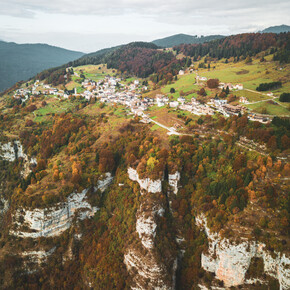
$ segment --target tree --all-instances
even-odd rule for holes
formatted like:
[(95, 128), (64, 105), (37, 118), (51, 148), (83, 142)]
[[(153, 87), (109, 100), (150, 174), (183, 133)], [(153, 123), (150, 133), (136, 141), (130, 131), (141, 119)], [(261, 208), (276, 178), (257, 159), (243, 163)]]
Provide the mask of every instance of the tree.
[(196, 93), (201, 96), (206, 96), (207, 95), (206, 92), (204, 88), (202, 88)]
[(246, 64), (252, 63), (252, 58), (249, 56), (248, 55), (245, 61)]
[(267, 147), (273, 150), (276, 150), (277, 148), (276, 136), (273, 135), (268, 141), (267, 143)]
[(282, 93), (279, 98), (279, 101), (282, 102), (290, 102), (290, 93)]
[(289, 148), (290, 146), (290, 138), (285, 134), (284, 134), (281, 139), (281, 144), (283, 149), (285, 150)]
[(100, 151), (99, 158), (99, 171), (103, 173), (105, 172), (109, 172), (113, 171), (115, 164), (113, 153), (110, 149), (103, 149)]
[(217, 79), (209, 79), (207, 82), (207, 86), (212, 89), (217, 88), (218, 88), (219, 84), (219, 80)]
[(230, 91), (228, 85), (225, 90), (226, 95), (228, 95)]
[(170, 93), (173, 93), (171, 94), (175, 93), (175, 89), (173, 87), (171, 88), (170, 89)]

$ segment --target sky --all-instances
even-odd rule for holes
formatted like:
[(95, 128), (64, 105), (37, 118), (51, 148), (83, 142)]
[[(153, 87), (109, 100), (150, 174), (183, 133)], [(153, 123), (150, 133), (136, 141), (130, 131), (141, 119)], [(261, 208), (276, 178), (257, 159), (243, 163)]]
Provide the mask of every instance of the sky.
[(136, 41), (150, 41), (179, 33), (195, 35), (205, 35), (218, 34), (227, 35), (248, 32), (256, 32), (273, 25), (290, 24), (290, 0), (227, 0), (223, 1), (209, 0), (91, 0), (0, 0), (0, 40), (11, 41), (18, 43), (45, 43), (69, 49), (85, 52), (92, 52), (105, 48)]

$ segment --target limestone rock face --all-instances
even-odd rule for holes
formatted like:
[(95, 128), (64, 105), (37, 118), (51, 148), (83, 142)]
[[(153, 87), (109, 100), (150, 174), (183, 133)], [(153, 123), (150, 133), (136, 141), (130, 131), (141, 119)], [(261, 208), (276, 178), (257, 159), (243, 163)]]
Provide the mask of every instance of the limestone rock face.
[(31, 171), (30, 168), (31, 165), (35, 165), (38, 163), (37, 162), (35, 158), (30, 158), (24, 153), (23, 148), (21, 142), (17, 140), (18, 141), (3, 143), (5, 144), (0, 144), (0, 157), (1, 157), (5, 160), (12, 162), (19, 158), (23, 158), (24, 163), (24, 167), (22, 172), (22, 176), (25, 178), (28, 176)]
[(136, 230), (143, 246), (148, 249), (152, 249), (154, 246), (154, 239), (156, 235), (156, 230), (157, 226), (156, 219), (157, 215), (162, 216), (163, 216), (164, 210), (163, 208), (157, 206), (153, 208), (148, 211), (147, 212), (142, 205), (137, 213), (137, 215)]
[(129, 273), (137, 273), (133, 276), (133, 280), (135, 284), (131, 289), (165, 289), (163, 290), (170, 289), (174, 289), (172, 286), (172, 282), (170, 279), (166, 282), (164, 278), (168, 275), (166, 267), (158, 262), (152, 252), (148, 252), (147, 254), (143, 255), (138, 250), (131, 249), (124, 255), (124, 262), (126, 266)]
[(8, 200), (4, 199), (5, 198), (0, 198), (0, 215), (6, 214), (5, 213), (9, 208), (9, 204)]
[(280, 285), (280, 289), (290, 289), (290, 259), (283, 254), (275, 253), (276, 257), (272, 257), (269, 251), (265, 250), (265, 245), (258, 242), (245, 240), (239, 243), (225, 238), (221, 238), (219, 234), (211, 232), (207, 226), (207, 222), (204, 215), (199, 215), (196, 219), (197, 225), (204, 229), (209, 241), (209, 245), (208, 252), (202, 254), (201, 261), (202, 267), (207, 271), (215, 273), (216, 277), (220, 280), (224, 281), (226, 287), (236, 286), (240, 285), (253, 283), (255, 281), (246, 280), (245, 277), (246, 273), (249, 268), (252, 258), (262, 258), (264, 263), (264, 273), (278, 279)]
[(138, 182), (141, 188), (149, 193), (154, 193), (161, 192), (162, 190), (162, 184), (160, 179), (156, 180), (151, 180), (150, 178), (140, 179), (138, 174), (136, 170), (130, 167), (128, 169), (128, 174), (130, 179)]
[(113, 181), (113, 177), (111, 173), (110, 172), (106, 172), (108, 173), (105, 173), (103, 177), (99, 180), (98, 179), (98, 184), (96, 188), (94, 189), (97, 190), (101, 190), (101, 192), (105, 191), (112, 182)]
[(128, 171), (128, 175), (131, 180), (138, 182), (141, 188), (142, 201), (140, 207), (137, 212), (136, 221), (136, 231), (140, 240), (140, 247), (133, 245), (128, 248), (124, 256), (124, 262), (133, 282), (130, 289), (175, 289), (175, 274), (177, 267), (177, 260), (172, 257), (169, 258), (168, 263), (164, 263), (155, 248), (155, 239), (158, 228), (157, 222), (158, 218), (164, 215), (165, 210), (157, 201), (151, 198), (154, 193), (160, 193), (162, 190), (161, 180), (152, 181), (148, 178), (144, 179), (139, 179), (137, 171), (129, 167)]
[[(26, 209), (18, 209), (15, 214), (14, 223), (15, 230), (11, 230), (10, 234), (22, 237), (38, 238), (39, 237), (51, 237), (60, 235), (71, 226), (74, 216), (81, 220), (91, 217), (95, 214), (98, 209), (97, 207), (92, 207), (87, 200), (87, 194), (89, 189), (85, 189), (80, 193), (74, 193), (69, 196), (66, 202), (56, 204), (55, 206), (49, 208), (28, 210)], [(97, 185), (103, 190), (109, 185), (112, 180), (111, 174), (106, 174), (106, 178)]]
[(180, 179), (180, 174), (177, 170), (174, 174), (169, 174), (168, 177), (169, 184), (173, 189), (174, 194), (177, 194), (178, 192), (178, 183)]
[(28, 258), (31, 262), (36, 263), (40, 265), (41, 263), (46, 261), (49, 256), (53, 254), (56, 249), (56, 247), (54, 247), (47, 251), (42, 250), (36, 251), (26, 251), (22, 252), (22, 257), (24, 257)]

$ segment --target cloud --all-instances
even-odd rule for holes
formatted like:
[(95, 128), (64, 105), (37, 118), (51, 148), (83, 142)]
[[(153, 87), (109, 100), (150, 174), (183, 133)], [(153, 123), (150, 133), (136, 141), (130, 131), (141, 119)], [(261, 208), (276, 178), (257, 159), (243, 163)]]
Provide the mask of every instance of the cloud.
[[(222, 1), (208, 0), (110, 0), (0, 0), (0, 34), (2, 39), (19, 42), (44, 42), (69, 48), (86, 51), (90, 51), (135, 40), (149, 41), (174, 34), (181, 33), (202, 35), (219, 34), (226, 35), (247, 32), (254, 32), (273, 25), (288, 24), (284, 21), (289, 19), (290, 9), (290, 0), (284, 0), (243, 0), (226, 0)], [(17, 33), (12, 30), (17, 28)]]
[(209, 0), (198, 1), (194, 0), (109, 0), (81, 0), (29, 0), (0, 0), (1, 9), (0, 14), (22, 17), (32, 17), (36, 10), (48, 13), (54, 13), (78, 15), (124, 15), (134, 13), (156, 17), (162, 16), (175, 17), (183, 16), (184, 17), (191, 17), (196, 15), (211, 14), (217, 14), (224, 15), (230, 13), (243, 13), (243, 9), (255, 8), (258, 14), (260, 10), (261, 14), (266, 9), (284, 6), (287, 6), (289, 11), (289, 0), (280, 0), (276, 1), (268, 0), (257, 0), (253, 2), (252, 0), (227, 0), (223, 1)]

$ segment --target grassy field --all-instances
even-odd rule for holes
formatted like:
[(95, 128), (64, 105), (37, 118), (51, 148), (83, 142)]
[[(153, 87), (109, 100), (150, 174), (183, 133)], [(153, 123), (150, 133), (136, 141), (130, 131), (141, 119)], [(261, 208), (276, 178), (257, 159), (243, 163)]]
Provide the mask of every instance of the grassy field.
[(239, 97), (246, 97), (249, 101), (250, 102), (255, 102), (259, 101), (266, 100), (270, 99), (272, 97), (266, 96), (268, 95), (261, 94), (257, 92), (256, 93), (254, 92), (243, 90), (239, 91), (237, 91), (233, 92), (233, 94)]
[(267, 114), (280, 116), (283, 115), (290, 115), (290, 113), (288, 109), (277, 104), (273, 104), (267, 101), (263, 102), (247, 105), (245, 106), (252, 110), (254, 111), (254, 112)]
[[(89, 65), (79, 66), (75, 68), (74, 67), (74, 72), (75, 72), (80, 75), (81, 75), (81, 71), (82, 71), (86, 78), (91, 80), (96, 81), (103, 79), (106, 75), (113, 75), (116, 70), (110, 69), (109, 70), (105, 64), (101, 64), (99, 65)], [(72, 76), (73, 81), (74, 80), (79, 78), (76, 76)]]
[(73, 101), (69, 100), (65, 100), (59, 101), (58, 99), (52, 98), (46, 98), (47, 105), (45, 107), (41, 107), (33, 112), (34, 116), (35, 116), (34, 121), (37, 122), (41, 122), (46, 120), (48, 116), (54, 113), (55, 114), (59, 114), (67, 111), (68, 110), (73, 108), (80, 103), (78, 100)]
[(216, 68), (209, 71), (206, 69), (199, 69), (199, 74), (208, 78), (218, 78), (221, 82), (242, 83), (244, 86), (244, 88), (255, 90), (257, 86), (261, 83), (265, 83), (280, 80), (283, 82), (283, 87), (272, 92), (279, 94), (282, 92), (289, 92), (290, 85), (289, 78), (290, 75), (289, 72), (290, 65), (288, 65), (281, 70), (280, 69), (280, 65), (274, 62), (262, 62), (262, 63), (258, 60), (254, 60), (252, 64), (247, 64), (243, 61), (236, 63), (230, 63), (226, 64), (222, 62), (211, 64), (211, 67), (215, 66)]
[(161, 89), (161, 92), (164, 94), (170, 94), (170, 89), (173, 88), (175, 89), (175, 93), (173, 94), (171, 94), (175, 100), (180, 96), (180, 91), (187, 92), (198, 89), (198, 87), (195, 83), (195, 74), (189, 74), (191, 75), (187, 75), (180, 77), (179, 78), (177, 81), (172, 84), (167, 85)]

